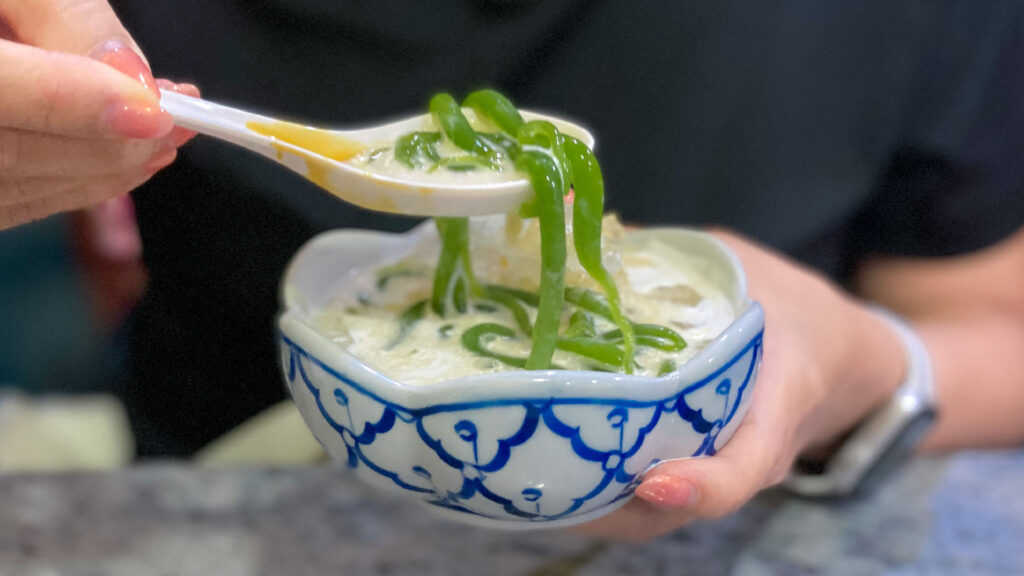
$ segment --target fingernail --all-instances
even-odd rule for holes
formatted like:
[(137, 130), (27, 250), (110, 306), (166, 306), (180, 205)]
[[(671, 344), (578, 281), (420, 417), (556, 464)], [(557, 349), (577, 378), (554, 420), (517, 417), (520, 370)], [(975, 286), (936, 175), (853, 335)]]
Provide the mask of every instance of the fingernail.
[(177, 154), (177, 150), (169, 150), (171, 151), (160, 152), (151, 160), (146, 164), (145, 169), (150, 174), (154, 173), (170, 165), (176, 158)]
[(198, 88), (194, 85), (185, 83), (179, 84), (166, 79), (156, 79), (157, 86), (161, 89), (171, 91), (176, 93), (194, 97), (198, 97), (200, 93)]
[(653, 504), (664, 507), (677, 508), (685, 508), (695, 506), (699, 498), (699, 494), (695, 486), (686, 480), (675, 476), (659, 475), (644, 480), (635, 492), (638, 497)]
[(170, 133), (162, 138), (160, 142), (159, 151), (175, 150), (179, 148), (195, 137), (198, 133), (183, 128), (175, 127)]
[(104, 110), (103, 121), (112, 132), (124, 137), (146, 139), (159, 138), (168, 134), (173, 129), (173, 120), (170, 115), (161, 109), (158, 104), (137, 102), (131, 102), (111, 104)]
[(159, 97), (159, 90), (156, 82), (149, 68), (139, 54), (133, 49), (120, 40), (112, 39), (102, 43), (90, 52), (91, 57), (104, 63), (132, 78), (137, 80), (152, 92), (155, 96)]
[(192, 84), (178, 84), (177, 86), (181, 93), (188, 96), (196, 97), (200, 97), (200, 91), (198, 87)]
[(198, 134), (196, 132), (181, 128), (175, 128), (171, 133), (169, 137), (170, 139), (168, 144), (172, 148), (179, 148), (192, 139)]

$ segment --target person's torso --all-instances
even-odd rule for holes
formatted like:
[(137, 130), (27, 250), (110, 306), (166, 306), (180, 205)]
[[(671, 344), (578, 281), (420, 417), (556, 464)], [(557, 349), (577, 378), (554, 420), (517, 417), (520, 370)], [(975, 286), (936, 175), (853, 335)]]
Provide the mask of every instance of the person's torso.
[[(360, 2), (277, 0), (132, 0), (118, 2), (158, 75), (195, 81), (206, 97), (327, 126), (353, 126), (423, 110), (431, 94), (442, 89), (460, 96), (477, 87), (493, 86), (507, 93), (522, 107), (548, 110), (575, 118), (593, 128), (606, 179), (610, 207), (632, 222), (730, 226), (792, 253), (820, 249), (820, 239), (845, 221), (872, 190), (900, 135), (916, 40), (907, 3), (725, 2), (611, 2), (515, 0)], [(318, 229), (355, 225), (401, 229), (408, 222), (370, 214), (332, 199), (257, 157), (217, 144), (201, 143), (183, 156), (183, 162), (288, 207)]]

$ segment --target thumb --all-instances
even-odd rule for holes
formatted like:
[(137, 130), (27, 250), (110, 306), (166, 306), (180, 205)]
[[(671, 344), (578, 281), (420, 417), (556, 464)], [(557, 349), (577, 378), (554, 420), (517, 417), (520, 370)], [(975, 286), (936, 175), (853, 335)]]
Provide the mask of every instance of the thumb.
[[(19, 94), (0, 94), (0, 110), (8, 113), (0, 125), (20, 129), (77, 136), (112, 135), (153, 139), (167, 133), (172, 127), (171, 117), (158, 106), (159, 92), (148, 65), (109, 4), (103, 0), (0, 0), (0, 14), (21, 46), (0, 40), (0, 58), (12, 81), (23, 88)], [(88, 56), (107, 65), (106, 72), (75, 56)], [(111, 68), (123, 75), (109, 74)], [(136, 82), (125, 82), (125, 75)]]
[(782, 480), (792, 459), (784, 434), (779, 427), (767, 424), (762, 420), (763, 415), (752, 409), (726, 446), (713, 457), (664, 462), (648, 473), (636, 491), (638, 497), (662, 508), (685, 510), (689, 515), (706, 518), (722, 517), (738, 509), (759, 491)]
[(137, 47), (106, 0), (0, 0), (0, 13), (15, 34), (19, 42), (48, 50), (85, 56), (107, 41), (118, 40), (138, 51)]
[(106, 0), (0, 0), (0, 13), (6, 20), (19, 41), (45, 50), (90, 56), (105, 63), (138, 81), (148, 88), (159, 98), (158, 88), (148, 65), (134, 41)]

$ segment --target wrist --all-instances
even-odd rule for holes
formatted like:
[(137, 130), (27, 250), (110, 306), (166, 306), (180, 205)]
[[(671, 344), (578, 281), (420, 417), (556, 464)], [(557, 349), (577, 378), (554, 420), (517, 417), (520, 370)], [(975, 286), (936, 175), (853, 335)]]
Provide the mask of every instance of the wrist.
[(860, 322), (863, 338), (858, 340), (858, 348), (849, 351), (852, 358), (848, 360), (851, 366), (857, 366), (856, 375), (859, 389), (874, 407), (890, 399), (906, 378), (907, 366), (907, 354), (903, 341), (892, 325), (862, 303), (858, 303), (856, 307)]
[[(811, 497), (826, 497), (847, 496), (875, 485), (915, 449), (934, 424), (936, 416), (933, 368), (928, 349), (916, 332), (905, 320), (883, 308), (877, 308), (870, 311), (896, 338), (904, 359), (903, 375), (896, 389), (886, 393), (885, 401), (872, 409), (836, 442), (825, 448), (803, 456), (785, 481), (788, 488), (799, 494)], [(885, 374), (888, 363), (882, 358), (874, 358), (867, 370), (858, 371), (857, 375), (870, 374), (875, 367), (877, 375)], [(872, 386), (871, 391), (886, 391), (888, 386)], [(871, 399), (866, 392), (860, 400)], [(846, 398), (851, 403), (857, 399)]]
[(855, 426), (874, 410), (893, 397), (905, 377), (907, 358), (899, 335), (881, 318), (861, 302), (846, 299), (847, 311), (844, 317), (834, 357), (821, 372), (822, 384), (827, 390), (816, 428), (810, 435), (809, 446), (818, 447), (830, 445)]

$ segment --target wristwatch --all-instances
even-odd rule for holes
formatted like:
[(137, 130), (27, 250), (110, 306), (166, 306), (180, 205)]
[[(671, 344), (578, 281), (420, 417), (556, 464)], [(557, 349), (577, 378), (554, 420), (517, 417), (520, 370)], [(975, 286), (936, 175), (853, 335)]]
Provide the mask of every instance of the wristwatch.
[(900, 336), (906, 359), (905, 379), (892, 398), (850, 432), (825, 461), (815, 462), (813, 466), (797, 465), (784, 481), (783, 486), (797, 495), (819, 498), (844, 497), (867, 491), (907, 458), (934, 423), (937, 412), (932, 365), (927, 349), (908, 323), (892, 312), (876, 306), (873, 311)]

